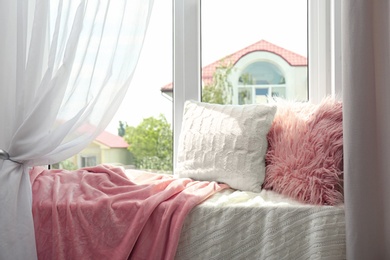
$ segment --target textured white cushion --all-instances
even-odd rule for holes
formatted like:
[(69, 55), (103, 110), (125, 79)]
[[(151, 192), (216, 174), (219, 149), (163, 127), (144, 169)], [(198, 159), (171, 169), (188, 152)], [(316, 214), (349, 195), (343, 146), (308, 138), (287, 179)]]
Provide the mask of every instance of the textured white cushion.
[(265, 156), (267, 149), (267, 135), (273, 120), (276, 110), (276, 106), (262, 105), (218, 105), (186, 100), (184, 111), (181, 134), (179, 138), (177, 165), (174, 173), (180, 177), (186, 177), (198, 180), (223, 182), (233, 188), (247, 191), (260, 192), (265, 175)]

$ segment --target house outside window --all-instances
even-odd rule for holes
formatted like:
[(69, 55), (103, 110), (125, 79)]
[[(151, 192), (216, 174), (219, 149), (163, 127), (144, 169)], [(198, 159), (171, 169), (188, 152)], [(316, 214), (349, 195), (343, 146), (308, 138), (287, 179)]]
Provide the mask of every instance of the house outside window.
[[(230, 80), (233, 84), (234, 104), (266, 103), (269, 97), (277, 97), (291, 100), (302, 101), (307, 101), (308, 97), (307, 78), (307, 58), (267, 42), (262, 41), (257, 43), (259, 50), (250, 53), (239, 59), (234, 66)], [(284, 55), (269, 51), (270, 48), (282, 50)]]
[(134, 164), (134, 159), (131, 153), (127, 149), (129, 145), (126, 142), (123, 137), (103, 131), (100, 135), (81, 151), (77, 154), (71, 157), (66, 160), (56, 164), (52, 165), (53, 168), (66, 169), (70, 170), (74, 170), (78, 168), (95, 166), (99, 164), (107, 164), (115, 166), (122, 166), (128, 168), (132, 168)]
[[(303, 56), (264, 40), (261, 40), (202, 68), (202, 88), (213, 80), (213, 75), (221, 64), (231, 64), (232, 68), (228, 76), (228, 81), (232, 86), (231, 97), (227, 99), (233, 104), (244, 104), (267, 103), (269, 97), (278, 97), (291, 100), (300, 101), (308, 101), (308, 79), (307, 58)], [(172, 85), (162, 87), (164, 92), (172, 91)]]
[[(303, 56), (264, 40), (261, 40), (253, 44), (231, 54), (202, 68), (202, 88), (211, 84), (217, 71), (230, 64), (232, 66), (228, 77), (228, 81), (231, 85), (232, 89), (227, 99), (233, 104), (243, 104), (266, 103), (269, 97), (278, 97), (298, 101), (308, 101), (308, 79), (307, 58)], [(161, 92), (172, 97), (173, 88), (173, 84), (171, 83), (161, 87)]]

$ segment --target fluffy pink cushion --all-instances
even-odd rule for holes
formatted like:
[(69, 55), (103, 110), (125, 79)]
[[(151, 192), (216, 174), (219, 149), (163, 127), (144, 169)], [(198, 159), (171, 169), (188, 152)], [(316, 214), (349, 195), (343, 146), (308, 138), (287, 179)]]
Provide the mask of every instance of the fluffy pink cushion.
[(318, 105), (303, 103), (282, 102), (278, 107), (273, 124), (268, 134), (269, 147), (266, 156), (266, 174), (263, 188), (275, 191), (306, 203), (324, 205), (336, 205), (343, 202), (343, 142), (342, 119), (342, 103), (330, 98), (326, 98)]

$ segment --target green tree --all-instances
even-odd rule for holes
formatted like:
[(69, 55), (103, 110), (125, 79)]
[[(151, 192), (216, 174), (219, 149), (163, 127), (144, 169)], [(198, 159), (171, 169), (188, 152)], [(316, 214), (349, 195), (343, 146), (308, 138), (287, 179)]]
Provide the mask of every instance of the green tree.
[(67, 159), (67, 160), (62, 161), (58, 163), (53, 164), (51, 165), (52, 169), (58, 169), (73, 170), (77, 170), (77, 165), (74, 164), (71, 160)]
[(172, 152), (173, 146), (171, 125), (167, 121), (164, 115), (160, 114), (158, 118), (150, 117), (143, 120), (137, 127), (129, 126), (126, 127), (126, 132), (123, 138), (128, 142), (129, 146), (128, 150), (133, 154), (135, 158), (136, 166), (141, 169), (150, 169), (157, 170), (172, 171)]
[(238, 92), (238, 103), (241, 104), (248, 104), (252, 103), (252, 89), (250, 88), (245, 88), (246, 85), (253, 85), (253, 77), (252, 75), (248, 73), (245, 73), (240, 76), (239, 81), (242, 85), (243, 83), (243, 87), (240, 88)]
[(223, 61), (217, 66), (213, 75), (213, 79), (211, 83), (204, 85), (202, 89), (202, 101), (205, 102), (219, 104), (232, 104), (232, 85), (228, 78), (233, 69), (233, 65), (224, 61)]
[(121, 121), (119, 121), (118, 134), (119, 136), (123, 137), (125, 134), (126, 129), (127, 125), (128, 124)]

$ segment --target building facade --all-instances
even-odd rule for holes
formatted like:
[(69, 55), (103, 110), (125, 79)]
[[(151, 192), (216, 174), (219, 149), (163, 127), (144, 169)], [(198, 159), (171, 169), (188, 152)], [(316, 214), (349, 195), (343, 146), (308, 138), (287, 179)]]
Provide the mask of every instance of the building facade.
[[(227, 90), (227, 95), (228, 103), (237, 104), (241, 104), (262, 103), (267, 102), (267, 98), (272, 97), (279, 97), (296, 101), (304, 101), (308, 100), (308, 93), (307, 58), (266, 41), (262, 40), (202, 68), (202, 87), (209, 85), (213, 80), (214, 75), (218, 69), (222, 69), (228, 67), (231, 69), (227, 77), (230, 86)], [(163, 93), (172, 97), (173, 85), (171, 83), (161, 88)]]

